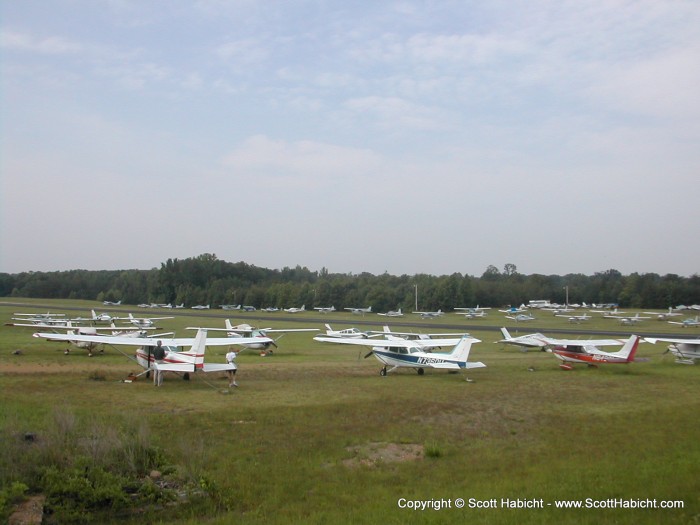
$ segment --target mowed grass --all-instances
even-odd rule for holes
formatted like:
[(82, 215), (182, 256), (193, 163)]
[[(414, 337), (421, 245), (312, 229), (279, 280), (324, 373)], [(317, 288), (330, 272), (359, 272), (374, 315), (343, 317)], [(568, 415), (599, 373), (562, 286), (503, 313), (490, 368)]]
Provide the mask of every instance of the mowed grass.
[[(163, 388), (155, 389), (150, 381), (122, 382), (128, 373), (140, 369), (112, 348), (90, 359), (79, 348), (64, 356), (64, 345), (30, 337), (31, 330), (3, 326), (0, 331), (1, 422), (11, 435), (47, 432), (56, 410), (70, 411), (83, 421), (105, 422), (118, 427), (137, 419), (148, 422), (152, 439), (174, 463), (201, 477), (218, 494), (218, 507), (178, 512), (178, 523), (439, 523), (471, 520), (477, 523), (695, 523), (700, 521), (700, 367), (676, 365), (661, 345), (643, 345), (638, 354), (650, 361), (563, 372), (552, 355), (540, 352), (525, 353), (493, 343), (499, 332), (471, 330), (483, 342), (475, 345), (471, 357), (488, 365), (466, 375), (429, 371), (423, 376), (405, 369), (384, 378), (378, 375), (380, 364), (364, 350), (314, 342), (311, 334), (286, 334), (273, 356), (261, 357), (248, 350), (239, 356), (239, 389), (229, 390), (224, 374), (185, 381), (168, 375)], [(557, 509), (555, 500), (618, 500), (682, 500), (683, 509)], [(191, 316), (162, 322), (163, 328), (185, 336), (184, 326), (224, 326), (221, 319)], [(448, 500), (451, 508), (416, 510), (398, 507), (401, 500)], [(278, 322), (251, 320), (251, 324), (280, 327), (322, 327), (322, 322), (297, 323), (280, 314)], [(504, 509), (503, 499), (543, 500), (544, 509)], [(422, 445), (426, 452), (420, 459), (389, 454), (390, 446), (404, 447)], [(352, 322), (363, 329), (362, 317), (337, 315), (327, 322)], [(223, 348), (208, 350), (206, 359), (223, 363)], [(496, 500), (496, 508), (469, 508), (470, 498), (483, 504)], [(8, 321), (14, 311), (34, 310), (3, 306), (0, 313)], [(162, 315), (153, 312), (132, 310), (135, 315)], [(458, 497), (467, 502), (463, 509), (455, 508)], [(657, 329), (656, 321), (649, 321), (647, 330)]]

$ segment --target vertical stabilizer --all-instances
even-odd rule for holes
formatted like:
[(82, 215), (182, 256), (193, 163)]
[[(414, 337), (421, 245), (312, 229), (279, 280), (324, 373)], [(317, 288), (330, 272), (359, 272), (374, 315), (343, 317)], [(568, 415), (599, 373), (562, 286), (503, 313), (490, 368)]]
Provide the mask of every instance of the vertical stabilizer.
[(206, 344), (207, 330), (199, 328), (195, 340), (190, 350), (190, 351), (194, 357), (195, 370), (199, 370), (203, 369), (204, 361), (204, 357), (206, 348)]
[(628, 362), (634, 361), (634, 358), (640, 342), (640, 337), (632, 334), (628, 340), (622, 348), (617, 354), (620, 357), (624, 359)]
[(502, 327), (501, 329), (502, 335), (505, 337), (503, 338), (508, 340), (512, 338), (508, 330), (504, 327)]
[(472, 338), (468, 336), (463, 336), (461, 340), (457, 344), (449, 355), (453, 359), (463, 362), (467, 361), (471, 350), (472, 344), (478, 340)]

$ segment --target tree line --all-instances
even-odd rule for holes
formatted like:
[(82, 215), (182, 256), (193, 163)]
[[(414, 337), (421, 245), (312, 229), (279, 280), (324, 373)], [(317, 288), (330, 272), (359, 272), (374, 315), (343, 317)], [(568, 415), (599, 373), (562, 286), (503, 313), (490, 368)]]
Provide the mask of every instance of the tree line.
[(457, 273), (439, 276), (424, 274), (394, 276), (387, 273), (375, 275), (369, 273), (351, 274), (331, 273), (325, 268), (315, 272), (300, 266), (278, 270), (257, 267), (243, 262), (232, 263), (218, 259), (215, 254), (203, 254), (196, 257), (181, 259), (169, 259), (158, 268), (147, 270), (76, 270), (56, 272), (25, 272), (17, 274), (0, 273), (0, 296), (11, 297), (54, 298), (121, 301), (125, 304), (151, 303), (197, 305), (243, 304), (257, 307), (322, 306), (349, 307), (372, 306), (374, 311), (379, 312), (401, 308), (409, 312), (416, 307), (416, 295), (420, 310), (449, 310), (457, 307), (518, 305), (532, 299), (546, 299), (563, 305), (568, 295), (569, 303), (615, 303), (627, 308), (665, 308), (682, 304), (700, 304), (700, 275), (685, 277), (674, 274), (636, 273), (625, 275), (614, 269), (598, 272), (591, 276), (580, 274), (554, 275), (520, 274), (514, 264), (508, 262), (501, 271), (492, 264), (478, 277)]

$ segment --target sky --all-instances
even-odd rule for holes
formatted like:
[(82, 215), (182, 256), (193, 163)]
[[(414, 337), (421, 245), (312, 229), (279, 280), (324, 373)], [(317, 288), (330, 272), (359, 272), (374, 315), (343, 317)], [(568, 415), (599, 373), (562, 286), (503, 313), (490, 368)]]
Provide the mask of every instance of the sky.
[(336, 273), (480, 275), (490, 266), (514, 264), (520, 274), (587, 274), (606, 271), (691, 275), (700, 272), (700, 3), (693, 0), (326, 1), (204, 0), (26, 0), (0, 3), (0, 272), (137, 269), (155, 268), (168, 259), (211, 253), (221, 259), (275, 269), (299, 266)]

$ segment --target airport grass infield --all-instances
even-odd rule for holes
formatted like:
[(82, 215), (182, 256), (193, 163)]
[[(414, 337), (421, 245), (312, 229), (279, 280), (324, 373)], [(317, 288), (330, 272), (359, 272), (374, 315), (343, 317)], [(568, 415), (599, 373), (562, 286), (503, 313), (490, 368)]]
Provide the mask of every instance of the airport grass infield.
[[(314, 342), (310, 333), (290, 333), (281, 338), (273, 356), (244, 351), (239, 357), (238, 388), (230, 389), (224, 373), (185, 380), (169, 374), (159, 389), (144, 377), (132, 382), (123, 381), (140, 367), (111, 347), (91, 358), (78, 348), (64, 355), (65, 345), (31, 337), (32, 329), (0, 326), (0, 417), (6, 452), (2, 465), (8, 466), (7, 453), (35, 445), (67, 416), (90, 434), (139, 426), (166, 461), (195, 481), (209, 497), (203, 502), (149, 508), (147, 518), (137, 513), (112, 518), (114, 523), (161, 522), (187, 524), (267, 523), (513, 523), (700, 523), (700, 366), (677, 365), (662, 345), (641, 344), (638, 356), (647, 361), (562, 371), (553, 355), (496, 345), (503, 314), (491, 313), (487, 319), (471, 322), (450, 316), (450, 324), (470, 324), (470, 333), (482, 341), (474, 346), (469, 360), (485, 362), (486, 368), (455, 374), (434, 370), (421, 376), (406, 368), (380, 378), (380, 363), (358, 348)], [(239, 312), (233, 321), (277, 328), (323, 327), (323, 323), (377, 330), (385, 318), (338, 313), (268, 314)], [(520, 334), (542, 329), (589, 330), (592, 337), (612, 331), (645, 334), (664, 332), (697, 337), (700, 333), (650, 320), (639, 326), (625, 328), (607, 320), (572, 326), (564, 319), (544, 319), (517, 327)], [(15, 312), (65, 312), (70, 316), (87, 315), (90, 308), (106, 311), (98, 302), (2, 299), (0, 315), (7, 323)], [(187, 326), (223, 327), (227, 312), (213, 310), (206, 312), (182, 311), (159, 326), (185, 337)], [(154, 311), (122, 306), (109, 311), (140, 316), (169, 315), (167, 311)], [(399, 322), (414, 324), (417, 331), (446, 331), (435, 323), (406, 317)], [(209, 348), (205, 359), (224, 363), (225, 348)], [(2, 483), (16, 481), (5, 471)], [(8, 447), (9, 440), (24, 441)]]

